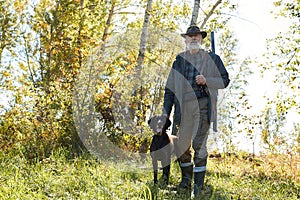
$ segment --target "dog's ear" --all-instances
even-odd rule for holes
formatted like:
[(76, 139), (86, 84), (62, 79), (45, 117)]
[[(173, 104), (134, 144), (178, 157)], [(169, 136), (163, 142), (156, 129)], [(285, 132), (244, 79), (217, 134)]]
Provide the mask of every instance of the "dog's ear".
[(149, 118), (148, 123), (148, 125), (151, 125), (151, 123), (154, 123), (156, 118), (156, 116), (152, 116), (154, 117)]
[(165, 125), (167, 128), (171, 126), (171, 122), (169, 118), (166, 118), (166, 122)]
[(151, 117), (148, 121), (148, 125), (150, 125), (152, 119)]
[(163, 117), (165, 121), (165, 125), (164, 126), (166, 129), (170, 127), (171, 126), (171, 122), (169, 118), (167, 116), (163, 115), (161, 116)]

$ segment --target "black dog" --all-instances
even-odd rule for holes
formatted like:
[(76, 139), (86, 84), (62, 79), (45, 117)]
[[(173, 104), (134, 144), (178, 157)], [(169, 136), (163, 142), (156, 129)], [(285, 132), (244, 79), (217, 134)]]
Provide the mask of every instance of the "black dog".
[(161, 164), (163, 168), (163, 180), (166, 185), (168, 185), (170, 173), (170, 170), (171, 156), (174, 150), (174, 143), (177, 138), (176, 136), (171, 135), (167, 134), (167, 130), (171, 125), (171, 121), (165, 116), (155, 116), (150, 119), (149, 119), (148, 123), (151, 129), (154, 131), (155, 135), (153, 136), (150, 148), (150, 154), (152, 159), (152, 163), (154, 172), (154, 183), (156, 184), (158, 180), (157, 181), (158, 171), (158, 161), (161, 161)]

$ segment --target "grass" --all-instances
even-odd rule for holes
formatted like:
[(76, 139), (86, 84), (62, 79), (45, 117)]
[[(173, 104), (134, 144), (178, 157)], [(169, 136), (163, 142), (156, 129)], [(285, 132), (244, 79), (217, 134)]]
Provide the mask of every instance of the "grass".
[[(152, 172), (149, 167), (150, 161), (146, 161), (147, 167), (145, 168), (134, 166), (131, 163), (106, 161), (98, 160), (87, 154), (74, 158), (68, 158), (66, 151), (58, 151), (47, 159), (32, 161), (30, 162), (21, 156), (0, 154), (0, 199), (82, 199), (130, 199), (189, 199), (190, 195), (182, 193), (178, 194), (173, 188), (180, 182), (180, 171), (178, 165), (174, 163), (171, 169), (171, 175), (170, 186), (166, 187), (154, 186), (152, 182)], [(223, 157), (216, 159), (209, 159), (209, 170), (206, 177), (205, 187), (201, 192), (199, 199), (246, 199), (295, 200), (300, 198), (300, 187), (299, 180), (296, 176), (292, 177), (279, 167), (280, 174), (274, 167), (270, 172), (269, 164), (262, 159), (254, 161), (250, 161), (235, 157)]]

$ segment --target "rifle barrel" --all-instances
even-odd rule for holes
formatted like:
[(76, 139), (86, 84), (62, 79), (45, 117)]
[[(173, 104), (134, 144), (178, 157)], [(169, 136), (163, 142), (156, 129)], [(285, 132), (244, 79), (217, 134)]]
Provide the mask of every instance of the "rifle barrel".
[(215, 52), (215, 42), (214, 33), (212, 30), (211, 35), (211, 49), (214, 54)]

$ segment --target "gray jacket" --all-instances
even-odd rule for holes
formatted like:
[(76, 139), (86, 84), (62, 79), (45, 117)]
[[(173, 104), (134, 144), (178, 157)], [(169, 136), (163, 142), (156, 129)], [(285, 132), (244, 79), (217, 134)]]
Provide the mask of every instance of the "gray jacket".
[[(227, 87), (230, 81), (228, 73), (224, 66), (222, 61), (219, 56), (211, 52), (200, 50), (198, 53), (199, 54), (200, 64), (199, 66), (195, 66), (199, 72), (199, 73), (204, 75), (206, 79), (206, 84), (208, 89), (209, 97), (209, 112), (208, 114), (209, 118), (209, 122), (213, 122), (213, 127), (214, 131), (217, 131), (217, 103), (218, 89), (222, 89)], [(192, 65), (189, 61), (188, 56), (189, 52), (187, 51), (181, 53), (176, 56), (176, 60), (174, 61), (166, 83), (164, 98), (163, 111), (164, 114), (170, 115), (173, 105), (175, 106), (174, 113), (173, 126), (179, 126), (181, 119), (181, 114), (180, 109), (183, 105), (184, 88), (191, 87), (186, 79), (185, 80), (184, 73), (185, 67), (188, 65)]]

